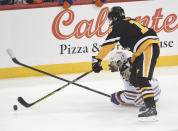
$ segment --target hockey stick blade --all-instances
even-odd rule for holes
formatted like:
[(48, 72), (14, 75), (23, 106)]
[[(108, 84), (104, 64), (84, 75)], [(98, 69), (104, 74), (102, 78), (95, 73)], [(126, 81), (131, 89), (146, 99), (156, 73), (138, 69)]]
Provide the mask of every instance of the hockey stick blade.
[(19, 103), (25, 107), (27, 107), (27, 108), (32, 106), (36, 104), (37, 103), (38, 103), (48, 97), (54, 94), (64, 88), (76, 81), (82, 78), (92, 72), (93, 71), (88, 71), (90, 72), (87, 72), (78, 77), (72, 81), (69, 82), (61, 87), (46, 95), (41, 98), (30, 104), (25, 101), (22, 97), (18, 97), (18, 99), (17, 99)]
[(12, 48), (11, 50), (10, 48), (6, 50), (8, 54), (11, 58), (14, 63), (19, 64), (20, 63), (16, 58), (14, 52), (13, 53)]
[(9, 56), (13, 59), (15, 58), (15, 56), (12, 50), (10, 49), (8, 49), (6, 50)]
[(22, 97), (18, 97), (17, 99), (19, 103), (25, 107), (30, 107), (35, 103), (30, 104), (25, 101)]

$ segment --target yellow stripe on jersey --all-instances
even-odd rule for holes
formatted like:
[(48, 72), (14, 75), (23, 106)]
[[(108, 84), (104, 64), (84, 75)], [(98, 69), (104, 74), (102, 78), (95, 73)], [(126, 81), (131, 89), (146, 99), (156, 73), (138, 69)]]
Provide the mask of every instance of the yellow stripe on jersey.
[(142, 92), (139, 92), (139, 94), (142, 98), (143, 95)]
[(151, 94), (143, 96), (143, 99), (151, 97), (154, 97), (154, 94)]
[(150, 45), (145, 49), (144, 54), (144, 63), (143, 67), (144, 65), (143, 70), (143, 77), (148, 77), (149, 72), (148, 74), (148, 72), (150, 68), (152, 53), (152, 45)]
[(152, 87), (142, 87), (141, 89), (142, 91), (145, 90), (151, 89), (152, 91)]
[(102, 46), (98, 54), (95, 58), (103, 60), (110, 51), (115, 47), (117, 43), (112, 43), (114, 44), (110, 44)]
[(159, 43), (159, 39), (149, 39), (144, 42), (142, 44), (135, 53), (132, 54), (131, 62), (133, 63), (135, 61), (136, 57), (141, 55), (144, 50), (151, 44), (158, 44), (159, 46), (160, 41)]

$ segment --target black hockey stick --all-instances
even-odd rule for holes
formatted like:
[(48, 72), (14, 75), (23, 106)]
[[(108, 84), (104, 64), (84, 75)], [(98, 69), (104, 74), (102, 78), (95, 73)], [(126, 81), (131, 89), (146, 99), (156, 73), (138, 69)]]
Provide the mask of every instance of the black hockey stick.
[(87, 72), (78, 77), (72, 81), (71, 81), (59, 88), (50, 93), (39, 99), (32, 103), (27, 103), (22, 97), (18, 97), (18, 99), (17, 99), (19, 103), (26, 107), (30, 107), (41, 101), (50, 96), (54, 94), (64, 88), (78, 80), (82, 78), (92, 72), (93, 71), (88, 71), (90, 72)]
[[(57, 76), (41, 70), (35, 68), (24, 64), (18, 61), (13, 53), (11, 49), (7, 49), (7, 52), (12, 59), (13, 62), (17, 64), (30, 69), (41, 73), (44, 74), (45, 74), (54, 78), (67, 82), (72, 82), (68, 80)], [(90, 88), (86, 86), (84, 86), (80, 84), (74, 82), (70, 84), (73, 84), (80, 87), (91, 91), (99, 94), (110, 98), (110, 95), (104, 93)]]

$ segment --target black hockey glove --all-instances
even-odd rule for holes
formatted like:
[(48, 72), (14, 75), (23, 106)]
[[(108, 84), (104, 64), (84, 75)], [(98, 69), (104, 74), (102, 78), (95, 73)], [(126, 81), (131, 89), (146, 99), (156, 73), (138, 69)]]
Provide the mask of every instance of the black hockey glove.
[(92, 56), (92, 69), (95, 73), (99, 73), (102, 69), (103, 70), (102, 66), (101, 65), (101, 61), (103, 61), (94, 57), (96, 56)]

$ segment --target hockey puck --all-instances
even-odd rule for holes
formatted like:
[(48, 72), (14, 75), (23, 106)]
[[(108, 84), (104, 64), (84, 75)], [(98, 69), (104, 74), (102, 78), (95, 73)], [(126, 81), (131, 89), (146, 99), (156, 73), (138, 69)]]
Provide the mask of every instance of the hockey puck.
[(17, 105), (13, 105), (13, 109), (16, 111), (18, 108), (18, 106)]

